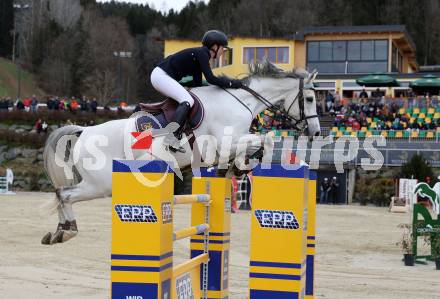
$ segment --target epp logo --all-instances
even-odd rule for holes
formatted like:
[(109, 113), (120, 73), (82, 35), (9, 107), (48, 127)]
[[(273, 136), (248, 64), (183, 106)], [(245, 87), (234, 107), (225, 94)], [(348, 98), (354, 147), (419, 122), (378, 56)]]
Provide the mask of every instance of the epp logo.
[(123, 222), (157, 222), (157, 217), (154, 212), (151, 206), (143, 205), (115, 205), (115, 210), (119, 218)]
[(266, 228), (288, 229), (295, 230), (300, 228), (299, 223), (293, 212), (288, 211), (266, 210), (256, 210), (255, 215), (261, 227)]

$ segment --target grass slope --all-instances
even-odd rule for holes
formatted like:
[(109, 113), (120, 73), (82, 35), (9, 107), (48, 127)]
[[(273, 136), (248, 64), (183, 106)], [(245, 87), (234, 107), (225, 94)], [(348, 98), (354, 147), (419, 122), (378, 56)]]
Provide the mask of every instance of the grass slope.
[[(15, 64), (11, 61), (0, 57), (0, 97), (8, 96), (15, 99), (17, 95), (18, 83), (18, 70)], [(43, 94), (41, 90), (39, 90), (35, 81), (33, 75), (26, 71), (22, 70), (21, 75), (21, 98), (28, 97), (34, 94), (39, 95)]]

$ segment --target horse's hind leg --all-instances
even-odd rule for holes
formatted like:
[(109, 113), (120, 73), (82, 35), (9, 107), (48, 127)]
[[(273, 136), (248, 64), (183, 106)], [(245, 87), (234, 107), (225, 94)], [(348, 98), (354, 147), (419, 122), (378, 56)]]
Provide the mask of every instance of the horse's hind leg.
[(83, 181), (77, 185), (69, 187), (58, 188), (56, 191), (56, 197), (59, 203), (57, 208), (58, 210), (59, 222), (55, 232), (49, 232), (42, 238), (41, 243), (45, 245), (49, 245), (66, 242), (78, 234), (78, 230), (72, 206), (75, 202), (94, 199), (98, 197), (99, 195)]

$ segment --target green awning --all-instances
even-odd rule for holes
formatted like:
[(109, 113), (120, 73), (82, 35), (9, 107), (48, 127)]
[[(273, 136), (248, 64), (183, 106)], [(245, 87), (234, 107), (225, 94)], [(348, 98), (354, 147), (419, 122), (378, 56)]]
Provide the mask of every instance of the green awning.
[(359, 85), (367, 87), (391, 87), (400, 86), (396, 79), (390, 76), (383, 74), (369, 74), (371, 75), (364, 76), (357, 79), (356, 82)]
[(433, 75), (426, 75), (421, 78), (414, 81), (410, 82), (410, 87), (416, 90), (439, 90), (440, 88), (440, 79)]

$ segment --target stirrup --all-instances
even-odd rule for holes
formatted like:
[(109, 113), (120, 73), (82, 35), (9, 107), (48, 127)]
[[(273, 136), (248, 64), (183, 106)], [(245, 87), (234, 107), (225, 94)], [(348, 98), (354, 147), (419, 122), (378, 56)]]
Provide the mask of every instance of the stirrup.
[(172, 134), (170, 134), (166, 136), (164, 140), (165, 149), (170, 151), (173, 152), (177, 152), (184, 153), (186, 152), (184, 148), (180, 145), (180, 140)]
[(173, 147), (175, 146), (169, 145), (167, 147), (166, 145), (166, 150), (168, 150), (175, 153), (176, 152), (184, 153), (187, 151), (181, 146), (180, 146), (177, 148)]

